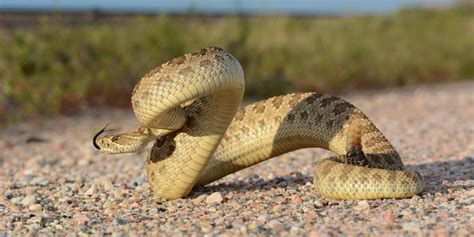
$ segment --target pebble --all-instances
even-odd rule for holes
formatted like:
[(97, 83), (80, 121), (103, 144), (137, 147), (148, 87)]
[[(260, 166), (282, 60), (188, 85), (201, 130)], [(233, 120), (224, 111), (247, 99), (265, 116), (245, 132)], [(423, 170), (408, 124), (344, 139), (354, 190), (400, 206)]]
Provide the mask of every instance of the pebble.
[(314, 203), (315, 207), (321, 208), (326, 206), (328, 205), (328, 201), (324, 200), (315, 200)]
[(86, 214), (78, 213), (76, 214), (74, 214), (74, 216), (72, 218), (74, 224), (77, 225), (87, 225), (91, 220)]
[(172, 213), (177, 211), (177, 207), (173, 205), (168, 207), (167, 208), (168, 212)]
[(105, 203), (104, 201), (103, 207), (107, 209), (107, 208), (111, 208), (115, 205), (112, 204), (114, 203), (110, 201), (106, 201)]
[(361, 201), (358, 201), (357, 204), (358, 205), (354, 207), (354, 209), (359, 211), (366, 210), (370, 209), (371, 208), (369, 202), (365, 200)]
[(34, 205), (31, 205), (27, 208), (31, 211), (42, 211), (43, 207), (39, 204), (33, 204)]
[(391, 210), (387, 210), (383, 212), (383, 218), (386, 222), (391, 223), (395, 222), (394, 221), (394, 216), (392, 211)]
[(278, 204), (274, 206), (273, 205), (272, 211), (275, 213), (277, 213), (281, 210), (282, 206), (283, 205)]
[(467, 192), (467, 196), (470, 197), (474, 197), (474, 188), (472, 189)]
[(268, 222), (268, 227), (272, 229), (277, 233), (278, 233), (284, 229), (284, 226), (280, 221), (276, 220), (270, 220), (272, 221)]
[(305, 216), (305, 218), (309, 220), (313, 220), (317, 219), (318, 216), (316, 212), (314, 211), (309, 211)]
[(247, 225), (247, 227), (249, 230), (253, 230), (257, 229), (258, 225), (256, 222), (251, 222), (251, 223)]
[(322, 236), (318, 230), (311, 230), (308, 234), (307, 236), (310, 237), (318, 237)]
[(24, 226), (29, 230), (30, 233), (33, 233), (42, 228), (41, 227), (39, 224), (32, 224)]
[(100, 182), (99, 183), (104, 189), (104, 190), (108, 191), (113, 190), (113, 186), (112, 182), (108, 179), (102, 179), (98, 181)]
[(30, 206), (37, 203), (37, 199), (36, 195), (29, 195), (25, 197), (24, 197), (22, 201), (21, 202), (22, 205), (25, 206)]
[(205, 233), (210, 233), (212, 230), (212, 225), (211, 225), (208, 223), (204, 223), (202, 224), (201, 225), (201, 231)]
[(96, 184), (92, 184), (90, 188), (85, 192), (85, 194), (90, 196), (96, 194), (97, 192), (97, 186)]
[(221, 203), (223, 202), (223, 198), (220, 192), (215, 192), (213, 193), (206, 198), (206, 203), (209, 204)]
[(401, 225), (403, 230), (411, 232), (419, 232), (420, 230), (420, 225), (418, 223), (412, 222), (407, 222), (409, 223), (404, 223)]
[(43, 218), (40, 216), (34, 216), (29, 219), (27, 221), (28, 224), (39, 224), (41, 225), (43, 221)]
[(206, 202), (206, 197), (207, 199), (208, 195), (199, 195), (199, 196), (193, 199), (192, 201), (194, 205), (201, 205), (201, 204)]
[(267, 222), (269, 220), (269, 216), (265, 214), (260, 216), (259, 216), (257, 220), (261, 223), (262, 223), (262, 224)]
[(113, 232), (112, 235), (112, 237), (121, 237), (125, 235), (121, 232)]
[(295, 194), (291, 196), (291, 203), (297, 204), (302, 203), (302, 199), (297, 195)]
[(114, 225), (123, 225), (128, 224), (128, 221), (125, 220), (120, 218), (114, 218)]
[(82, 159), (78, 161), (77, 164), (81, 167), (87, 166), (87, 165), (91, 164), (91, 161), (86, 159)]

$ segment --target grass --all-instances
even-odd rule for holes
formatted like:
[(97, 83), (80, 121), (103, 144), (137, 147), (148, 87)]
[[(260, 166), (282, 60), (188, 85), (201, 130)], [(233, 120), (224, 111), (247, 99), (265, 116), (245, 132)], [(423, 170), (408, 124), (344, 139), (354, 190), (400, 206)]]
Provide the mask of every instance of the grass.
[(391, 15), (379, 16), (349, 16), (318, 18), (294, 18), (281, 16), (263, 17), (243, 17), (232, 16), (213, 19), (194, 17), (183, 18), (166, 16), (148, 17), (134, 17), (125, 24), (106, 24), (69, 27), (57, 23), (56, 19), (43, 18), (35, 28), (0, 29), (0, 121), (37, 115), (52, 115), (79, 111), (90, 106), (104, 105), (111, 106), (129, 106), (131, 90), (140, 77), (156, 66), (174, 57), (198, 48), (209, 46), (220, 46), (232, 53), (242, 64), (246, 77), (246, 96), (255, 98), (281, 94), (293, 91), (321, 91), (330, 92), (363, 88), (374, 88), (454, 81), (474, 78), (474, 7), (470, 5), (458, 5), (445, 9), (404, 9)]

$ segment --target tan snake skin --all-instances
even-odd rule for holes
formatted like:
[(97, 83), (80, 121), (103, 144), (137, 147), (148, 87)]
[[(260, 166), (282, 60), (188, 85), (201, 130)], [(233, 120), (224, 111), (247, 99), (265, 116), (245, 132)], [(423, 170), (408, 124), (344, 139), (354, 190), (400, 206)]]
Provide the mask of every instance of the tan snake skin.
[(235, 58), (220, 48), (211, 47), (199, 50), (171, 60), (144, 76), (133, 90), (132, 105), (138, 120), (143, 126), (135, 132), (98, 137), (104, 129), (94, 137), (94, 145), (104, 153), (120, 153), (137, 151), (151, 141), (156, 141), (147, 159), (147, 171), (151, 188), (156, 196), (165, 199), (175, 199), (187, 196), (194, 186), (206, 185), (227, 175), (273, 157), (301, 148), (318, 147), (333, 151), (337, 155), (318, 162), (314, 179), (314, 186), (317, 192), (331, 199), (366, 199), (410, 197), (423, 191), (425, 185), (421, 176), (416, 172), (406, 171), (397, 151), (366, 116), (351, 104), (338, 97), (316, 93), (298, 93), (274, 97), (239, 109), (244, 89), (243, 69)]

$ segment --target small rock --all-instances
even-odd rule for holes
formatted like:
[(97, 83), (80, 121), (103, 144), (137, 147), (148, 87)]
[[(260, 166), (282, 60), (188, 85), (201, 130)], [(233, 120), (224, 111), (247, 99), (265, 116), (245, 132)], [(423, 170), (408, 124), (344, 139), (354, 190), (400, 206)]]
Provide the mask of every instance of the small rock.
[(81, 237), (88, 237), (90, 236), (86, 233), (82, 231), (76, 234), (78, 235), (76, 236)]
[(257, 229), (258, 225), (256, 222), (251, 222), (247, 227), (249, 230), (253, 230)]
[(37, 224), (41, 225), (43, 222), (43, 218), (40, 216), (35, 216), (31, 217), (31, 218), (27, 220), (27, 224)]
[(24, 200), (20, 197), (15, 197), (10, 200), (12, 202), (10, 203), (17, 204), (22, 204), (22, 200)]
[(393, 223), (394, 219), (394, 216), (392, 211), (391, 210), (388, 210), (384, 211), (383, 215), (383, 219), (389, 223)]
[(420, 225), (418, 223), (412, 222), (407, 222), (409, 223), (404, 223), (401, 225), (403, 230), (411, 232), (416, 232), (420, 231)]
[(280, 211), (282, 207), (282, 205), (278, 204), (276, 205), (272, 208), (272, 210), (275, 214), (276, 213)]
[(42, 211), (43, 208), (42, 207), (40, 204), (34, 204), (32, 205), (31, 205), (27, 208), (31, 211)]
[(276, 178), (276, 177), (274, 173), (270, 173), (267, 177), (267, 179), (271, 180)]
[(123, 225), (128, 224), (128, 221), (125, 220), (120, 218), (114, 218), (114, 225)]
[(421, 197), (417, 195), (414, 195), (411, 199), (412, 202), (417, 202), (421, 200)]
[(145, 180), (145, 178), (141, 176), (135, 176), (137, 177), (133, 177), (129, 182), (129, 186), (132, 187), (136, 187), (142, 184)]
[(90, 188), (85, 192), (85, 194), (90, 196), (97, 193), (97, 186), (94, 182), (94, 184), (92, 184)]
[(125, 236), (120, 232), (113, 232), (112, 235), (112, 237), (120, 237)]
[(211, 212), (215, 212), (218, 210), (214, 207), (211, 207), (207, 209), (209, 210), (207, 211)]
[(268, 227), (274, 229), (277, 233), (281, 232), (284, 228), (284, 226), (280, 221), (276, 220), (272, 220), (268, 223)]
[(316, 212), (314, 211), (309, 211), (305, 216), (306, 219), (311, 220), (315, 220), (318, 216)]
[(364, 200), (363, 201), (359, 201), (357, 205), (357, 206), (354, 207), (354, 209), (359, 211), (366, 210), (370, 209), (370, 203), (369, 205), (368, 201)]
[(212, 225), (211, 225), (208, 223), (203, 223), (201, 226), (201, 231), (205, 233), (210, 233), (212, 230)]
[(425, 210), (421, 208), (417, 208), (415, 212), (418, 217), (423, 217), (427, 215), (426, 211)]
[(438, 216), (442, 217), (443, 218), (448, 218), (449, 217), (449, 213), (446, 211), (440, 211), (439, 213), (438, 211)]
[(266, 223), (269, 219), (269, 216), (265, 214), (266, 215), (262, 215), (258, 217), (258, 221), (262, 223)]
[(220, 192), (215, 192), (213, 193), (206, 198), (206, 203), (209, 204), (218, 203), (222, 203), (223, 199), (223, 198)]
[(171, 206), (170, 206), (167, 208), (168, 212), (172, 213), (175, 212), (176, 212), (177, 208), (177, 207), (173, 205)]
[(317, 237), (322, 236), (319, 231), (314, 229), (315, 230), (311, 230), (308, 235), (308, 237)]
[(49, 182), (49, 181), (42, 177), (37, 177), (33, 178), (30, 182), (31, 185), (46, 186)]
[(300, 198), (301, 197), (295, 194), (294, 194), (292, 195), (291, 196), (291, 202), (295, 204), (297, 204), (302, 203), (302, 199)]
[(35, 224), (26, 225), (25, 227), (31, 232), (35, 232), (41, 228), (41, 227), (40, 225), (35, 223)]
[(474, 197), (474, 189), (471, 189), (471, 190), (467, 192), (467, 196), (470, 197)]
[(80, 159), (77, 163), (78, 165), (82, 167), (87, 166), (91, 163), (91, 161), (86, 159)]
[(411, 219), (413, 218), (413, 214), (410, 210), (406, 209), (403, 210), (399, 213), (403, 216), (405, 216), (403, 217), (407, 219)]
[(248, 232), (248, 230), (247, 226), (243, 225), (239, 228), (240, 233), (244, 234), (245, 236)]
[(120, 189), (117, 189), (113, 190), (113, 195), (115, 199), (122, 199), (124, 195), (122, 191)]
[(204, 194), (203, 194), (201, 195), (200, 195), (194, 199), (192, 200), (194, 201), (192, 201), (194, 205), (200, 205), (200, 204), (205, 202), (207, 197), (209, 196)]
[(108, 179), (104, 179), (106, 178), (99, 180), (99, 184), (104, 188), (104, 190), (108, 191), (113, 190), (113, 186), (112, 182)]
[(21, 202), (23, 206), (30, 206), (37, 203), (36, 196), (37, 195), (29, 195), (25, 197)]
[(316, 206), (314, 207), (320, 208), (324, 207), (328, 205), (328, 201), (324, 200), (315, 200), (313, 204)]
[(105, 203), (104, 201), (103, 208), (107, 208), (105, 209), (113, 207), (113, 202), (109, 201), (106, 201)]
[(254, 215), (254, 213), (252, 211), (248, 210), (249, 211), (245, 211), (241, 214), (245, 217), (250, 217)]
[(77, 225), (86, 225), (90, 222), (90, 218), (86, 215), (81, 213), (78, 213), (74, 214), (74, 215), (72, 219), (74, 224)]

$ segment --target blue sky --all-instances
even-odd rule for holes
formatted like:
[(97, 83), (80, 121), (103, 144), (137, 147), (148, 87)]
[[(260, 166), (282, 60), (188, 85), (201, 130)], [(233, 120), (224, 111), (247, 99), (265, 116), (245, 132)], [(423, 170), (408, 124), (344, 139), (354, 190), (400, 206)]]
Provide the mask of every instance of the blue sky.
[(168, 12), (175, 12), (186, 11), (190, 9), (200, 12), (234, 12), (238, 11), (251, 12), (269, 12), (298, 13), (320, 13), (361, 12), (371, 12), (376, 13), (393, 11), (397, 9), (401, 6), (418, 5), (448, 4), (456, 1), (452, 0), (331, 0), (225, 0), (124, 0), (0, 0), (0, 9), (5, 10), (9, 9), (24, 10), (78, 10), (97, 9), (105, 11)]

